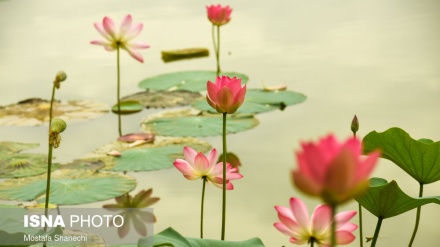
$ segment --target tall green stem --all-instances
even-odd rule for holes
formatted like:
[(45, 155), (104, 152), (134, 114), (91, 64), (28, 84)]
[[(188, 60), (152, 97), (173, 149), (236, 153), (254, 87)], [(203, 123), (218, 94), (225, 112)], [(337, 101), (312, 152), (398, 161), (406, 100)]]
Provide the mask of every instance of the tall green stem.
[(331, 247), (335, 247), (336, 245), (336, 222), (335, 218), (336, 212), (336, 204), (331, 204), (331, 212), (332, 216), (331, 229)]
[(204, 177), (202, 178), (203, 182), (202, 192), (201, 205), (201, 214), (200, 231), (200, 238), (204, 239), (203, 238), (203, 223), (204, 207), (204, 201), (205, 189), (206, 181), (206, 177)]
[(359, 219), (359, 229), (360, 233), (359, 231), (360, 237), (360, 247), (363, 247), (363, 234), (362, 217), (362, 207), (360, 203), (358, 203)]
[[(220, 52), (220, 26), (214, 25), (213, 23), (212, 30), (212, 36), (214, 48), (215, 53), (216, 57), (216, 61), (217, 65), (216, 74), (218, 77), (220, 74), (220, 60), (219, 56)], [(216, 35), (215, 34), (215, 27), (217, 27), (217, 35)], [(216, 41), (216, 37), (215, 36), (217, 36), (217, 40)]]
[(225, 240), (225, 229), (226, 201), (226, 158), (227, 154), (226, 135), (226, 127), (227, 113), (223, 113), (223, 131), (222, 135), (223, 147), (223, 186), (222, 190), (223, 194), (222, 207), (222, 225), (221, 236), (221, 240)]
[(53, 145), (50, 145), (49, 143), (48, 160), (48, 165), (47, 178), (46, 189), (45, 208), (45, 216), (48, 216), (48, 210), (50, 193), (51, 175), (52, 156), (53, 150)]
[(55, 99), (54, 99), (56, 87), (54, 83), (52, 90), (51, 101), (50, 105), (49, 118), (49, 133), (50, 131), (53, 115), (53, 104)]
[[(419, 223), (421, 214), (421, 207), (419, 207), (417, 208), (416, 219), (415, 225), (411, 239), (408, 246), (411, 247), (415, 239), (416, 234), (418, 230)], [(422, 197), (423, 195), (423, 184), (421, 183), (419, 183), (420, 187), (419, 188), (419, 197)]]
[(380, 230), (383, 219), (384, 218), (378, 217), (378, 220), (375, 231), (371, 245), (371, 247), (375, 247), (376, 245), (376, 244)]
[(312, 240), (311, 243), (310, 247), (314, 247), (314, 242), (316, 241)]
[(117, 96), (118, 114), (117, 112), (118, 118), (118, 128), (119, 136), (122, 136), (122, 127), (121, 118), (120, 99), (120, 52), (119, 45), (116, 50), (117, 50)]

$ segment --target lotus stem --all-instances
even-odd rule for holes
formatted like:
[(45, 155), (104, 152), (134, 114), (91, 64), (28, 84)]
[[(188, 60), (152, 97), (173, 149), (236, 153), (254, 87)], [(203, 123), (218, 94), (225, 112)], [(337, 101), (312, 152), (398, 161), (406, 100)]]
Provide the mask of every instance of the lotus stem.
[(335, 217), (336, 213), (336, 204), (331, 203), (331, 213), (332, 217), (331, 226), (331, 246), (334, 247), (336, 246), (336, 221)]
[(120, 52), (119, 45), (116, 50), (117, 50), (117, 96), (118, 114), (117, 112), (118, 118), (118, 130), (119, 136), (122, 136), (122, 127), (121, 118), (120, 99)]
[(375, 247), (376, 245), (376, 244), (380, 230), (383, 219), (384, 218), (378, 217), (378, 220), (375, 231), (371, 245), (371, 247)]
[[(214, 48), (216, 59), (216, 66), (217, 64), (216, 75), (219, 76), (220, 74), (220, 57), (219, 59), (220, 51), (220, 26), (214, 25), (213, 23), (212, 28), (212, 36)], [(216, 36), (215, 33), (215, 29), (217, 26), (217, 34)], [(216, 38), (217, 35), (217, 39)]]
[(358, 203), (359, 219), (359, 229), (360, 247), (363, 247), (363, 234), (362, 217), (362, 207), (360, 203)]
[(223, 131), (222, 135), (223, 147), (223, 174), (222, 199), (223, 197), (222, 204), (222, 225), (221, 236), (221, 240), (225, 240), (225, 228), (226, 208), (226, 159), (227, 155), (226, 134), (226, 127), (227, 113), (223, 113)]
[[(419, 207), (417, 207), (416, 220), (415, 225), (411, 239), (408, 246), (411, 247), (415, 239), (416, 233), (417, 233), (420, 220), (421, 212), (421, 206)], [(423, 195), (423, 184), (419, 182), (420, 187), (419, 188), (419, 197), (422, 197)]]
[(201, 214), (200, 231), (200, 238), (203, 239), (203, 223), (204, 207), (204, 201), (205, 191), (206, 179), (204, 176), (202, 179), (203, 185), (202, 190), (201, 207)]

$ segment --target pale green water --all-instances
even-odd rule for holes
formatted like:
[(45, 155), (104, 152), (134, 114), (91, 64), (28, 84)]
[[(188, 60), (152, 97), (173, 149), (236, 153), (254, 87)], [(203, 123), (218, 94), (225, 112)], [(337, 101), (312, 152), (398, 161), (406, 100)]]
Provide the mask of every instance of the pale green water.
[[(361, 127), (359, 135), (363, 136), (372, 130), (382, 131), (397, 125), (416, 138), (440, 139), (440, 31), (440, 2), (399, 0), (389, 1), (223, 1), (234, 9), (231, 22), (222, 28), (222, 69), (242, 72), (251, 76), (249, 87), (261, 87), (262, 80), (271, 85), (287, 84), (288, 88), (305, 94), (309, 97), (305, 103), (288, 108), (283, 112), (273, 112), (259, 115), (260, 124), (256, 129), (228, 137), (228, 147), (242, 158), (244, 179), (234, 182), (236, 189), (228, 194), (227, 240), (242, 240), (257, 236), (268, 246), (290, 245), (287, 237), (276, 231), (272, 224), (278, 220), (273, 205), (287, 205), (290, 196), (303, 196), (290, 185), (290, 172), (295, 166), (293, 150), (297, 148), (300, 140), (315, 139), (330, 132), (335, 133), (342, 138), (350, 135), (349, 125), (354, 114), (358, 115)], [(135, 22), (144, 22), (144, 30), (138, 38), (151, 44), (151, 48), (142, 52), (145, 61), (142, 65), (123, 52), (122, 59), (122, 95), (138, 92), (137, 83), (143, 78), (157, 74), (189, 69), (215, 69), (214, 57), (166, 64), (160, 60), (160, 51), (188, 47), (211, 47), (211, 25), (206, 19), (205, 6), (217, 2), (205, 1), (43, 1), (8, 0), (0, 2), (0, 104), (4, 105), (29, 97), (50, 98), (51, 82), (55, 73), (62, 68), (68, 73), (68, 79), (56, 96), (63, 99), (96, 99), (113, 105), (115, 98), (115, 53), (107, 53), (100, 47), (90, 45), (88, 41), (101, 38), (92, 25), (107, 15), (119, 22), (127, 13), (132, 14)], [(164, 171), (132, 174), (139, 182), (138, 190), (154, 187), (154, 195), (162, 198), (154, 209), (158, 220), (155, 229), (159, 232), (170, 225), (186, 236), (198, 237), (201, 182), (187, 182), (176, 169)], [(113, 140), (116, 135), (116, 116), (108, 115), (91, 121), (70, 125), (63, 136), (63, 144), (55, 153), (59, 161), (69, 161)], [(414, 225), (415, 211), (384, 221), (378, 246), (407, 246)], [(420, 228), (414, 246), (437, 246), (438, 240), (439, 205), (423, 206)], [(205, 217), (206, 238), (220, 238), (221, 190), (208, 185)], [(12, 140), (45, 143), (46, 127), (0, 127), (1, 140)], [(382, 160), (373, 175), (396, 180), (409, 195), (417, 196), (418, 184), (389, 162)], [(150, 112), (124, 117), (124, 133), (137, 131), (139, 121)], [(364, 210), (366, 224), (364, 235), (372, 237), (376, 220)], [(425, 196), (440, 195), (439, 183), (425, 186)], [(215, 148), (221, 149), (221, 138), (208, 138)], [(307, 199), (308, 206), (311, 210), (319, 202), (314, 199)], [(342, 209), (356, 209), (357, 205), (351, 202)], [(47, 152), (45, 145), (35, 151)], [(350, 246), (358, 246), (357, 240)]]

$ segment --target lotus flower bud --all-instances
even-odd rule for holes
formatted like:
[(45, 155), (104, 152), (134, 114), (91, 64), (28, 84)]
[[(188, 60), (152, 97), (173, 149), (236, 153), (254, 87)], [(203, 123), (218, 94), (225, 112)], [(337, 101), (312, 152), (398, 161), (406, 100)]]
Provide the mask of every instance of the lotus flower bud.
[(57, 133), (61, 133), (66, 129), (67, 125), (64, 120), (58, 118), (54, 118), (51, 124), (51, 132)]
[(56, 75), (54, 82), (55, 87), (58, 89), (60, 88), (60, 84), (61, 82), (66, 80), (67, 78), (67, 76), (64, 71), (59, 71)]
[(359, 122), (357, 116), (355, 115), (351, 123), (351, 131), (352, 131), (355, 136), (356, 134), (356, 133), (359, 129)]
[(66, 129), (67, 125), (62, 119), (56, 118), (52, 121), (50, 128), (49, 139), (49, 145), (53, 146), (54, 148), (58, 148), (60, 144), (61, 140), (61, 136), (60, 133), (61, 133)]

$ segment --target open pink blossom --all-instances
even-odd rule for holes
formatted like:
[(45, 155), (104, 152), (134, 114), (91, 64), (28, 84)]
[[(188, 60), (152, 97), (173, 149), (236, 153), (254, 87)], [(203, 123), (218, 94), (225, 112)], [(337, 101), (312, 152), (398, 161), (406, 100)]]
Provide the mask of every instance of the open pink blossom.
[(205, 7), (207, 8), (208, 19), (215, 25), (220, 26), (225, 24), (229, 22), (230, 20), (230, 15), (232, 11), (232, 9), (228, 6), (224, 6), (224, 7), (219, 4), (217, 5), (213, 5)]
[[(186, 178), (190, 180), (195, 180), (201, 178), (205, 179), (213, 184), (217, 187), (222, 188), (223, 186), (223, 163), (217, 163), (218, 155), (216, 149), (213, 149), (207, 158), (202, 152), (197, 153), (194, 149), (189, 147), (185, 146), (183, 151), (185, 160), (181, 159), (175, 159), (174, 165), (184, 176)], [(231, 164), (226, 163), (226, 189), (231, 191), (234, 187), (230, 180), (235, 180), (243, 177), (240, 173), (239, 175), (237, 168), (232, 168)]]
[(327, 203), (337, 204), (345, 202), (364, 193), (368, 187), (369, 183), (368, 179), (380, 155), (379, 151), (372, 152), (367, 158), (361, 157), (362, 146), (361, 141), (354, 137), (348, 139), (344, 142), (339, 142), (333, 135), (329, 135), (321, 139), (318, 143), (306, 142), (301, 143), (302, 149), (296, 153), (298, 164), (298, 169), (293, 171), (292, 175), (294, 184), (297, 188), (310, 195), (320, 197)]
[(207, 82), (207, 94), (206, 96), (208, 104), (212, 107), (219, 113), (227, 113), (231, 114), (236, 112), (239, 107), (243, 104), (245, 98), (246, 90), (246, 84), (241, 88), (241, 80), (235, 77), (231, 78), (227, 76), (217, 76), (215, 83), (213, 83), (210, 81)]
[[(332, 220), (331, 211), (331, 207), (325, 204), (317, 206), (310, 219), (306, 205), (299, 198), (290, 198), (290, 209), (282, 206), (275, 206), (275, 209), (278, 213), (279, 222), (274, 223), (275, 228), (285, 235), (290, 236), (290, 242), (299, 245), (306, 244), (312, 241), (318, 245), (326, 247), (330, 246), (331, 238), (331, 226)], [(344, 212), (341, 212), (335, 215), (336, 225), (336, 242), (340, 245), (350, 244), (355, 238), (352, 232), (357, 229), (357, 225), (349, 222), (349, 221), (356, 213), (356, 211), (348, 211)]]
[(103, 46), (108, 51), (112, 51), (121, 48), (125, 50), (134, 58), (139, 61), (143, 63), (143, 58), (141, 54), (136, 49), (145, 49), (150, 47), (147, 43), (138, 41), (131, 40), (138, 35), (141, 31), (143, 27), (143, 23), (132, 24), (132, 19), (131, 15), (127, 15), (123, 20), (119, 28), (119, 31), (116, 30), (115, 25), (112, 19), (108, 17), (104, 17), (102, 23), (95, 23), (94, 25), (97, 30), (106, 40), (95, 40), (91, 41), (91, 44), (99, 45)]

